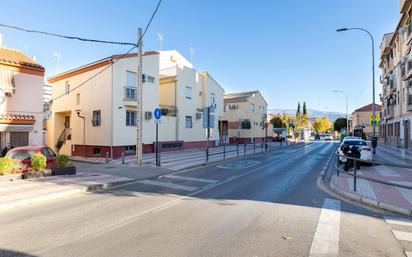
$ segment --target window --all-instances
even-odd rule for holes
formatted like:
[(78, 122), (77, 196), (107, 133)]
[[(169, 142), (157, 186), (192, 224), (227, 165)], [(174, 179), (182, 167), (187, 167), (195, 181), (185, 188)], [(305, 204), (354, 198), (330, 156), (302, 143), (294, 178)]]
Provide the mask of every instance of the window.
[(227, 112), (227, 108), (228, 108), (226, 104), (224, 106), (224, 112)]
[(135, 72), (127, 71), (126, 72), (126, 86), (129, 87), (136, 87), (136, 74)]
[(251, 104), (251, 110), (254, 111), (255, 111), (255, 104)]
[(192, 128), (192, 116), (185, 116), (185, 128)]
[(129, 152), (128, 153), (132, 152), (136, 152), (136, 145), (128, 145), (130, 146), (125, 146), (125, 152)]
[(129, 101), (137, 100), (136, 99), (136, 73), (128, 71), (126, 73), (126, 84), (124, 94), (124, 100)]
[(79, 105), (80, 103), (80, 93), (77, 93), (76, 98), (76, 104)]
[(214, 106), (215, 104), (215, 95), (216, 94), (212, 93), (210, 95), (210, 102), (211, 106)]
[(151, 76), (147, 76), (147, 81), (150, 83), (155, 83), (155, 77)]
[(126, 126), (136, 126), (136, 122), (137, 112), (135, 111), (126, 111)]
[(101, 153), (101, 149), (99, 148), (93, 148), (93, 154), (96, 155), (100, 155)]
[(70, 92), (70, 81), (66, 81), (65, 84), (65, 94), (69, 94)]
[(245, 120), (241, 121), (241, 129), (251, 129), (251, 124), (250, 120)]
[(97, 111), (93, 111), (93, 116), (92, 121), (93, 127), (96, 127), (101, 125), (101, 111), (99, 110), (95, 110)]
[(187, 99), (191, 99), (192, 97), (192, 88), (188, 86), (186, 86), (185, 89), (185, 98)]

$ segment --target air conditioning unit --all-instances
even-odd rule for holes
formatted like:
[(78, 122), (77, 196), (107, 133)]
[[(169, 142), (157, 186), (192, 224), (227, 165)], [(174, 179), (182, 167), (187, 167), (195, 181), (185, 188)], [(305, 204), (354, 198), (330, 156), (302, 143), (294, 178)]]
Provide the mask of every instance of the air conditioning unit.
[(201, 119), (202, 115), (202, 113), (201, 112), (197, 112), (196, 115), (196, 119)]
[(146, 111), (145, 114), (145, 119), (150, 120), (148, 119), (152, 119), (152, 112), (148, 111)]

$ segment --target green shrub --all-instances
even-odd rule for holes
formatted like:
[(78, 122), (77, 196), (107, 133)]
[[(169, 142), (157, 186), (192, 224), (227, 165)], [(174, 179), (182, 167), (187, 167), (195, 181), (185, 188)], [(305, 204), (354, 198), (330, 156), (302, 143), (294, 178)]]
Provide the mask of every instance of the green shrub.
[(33, 169), (37, 171), (43, 171), (46, 167), (46, 158), (43, 154), (37, 153), (35, 154), (33, 154), (31, 158), (31, 164)]
[(7, 157), (2, 157), (4, 158), (0, 158), (0, 174), (8, 174), (12, 173), (12, 171), (14, 167), (14, 162), (11, 158)]
[(66, 155), (60, 154), (62, 155), (58, 155), (56, 159), (57, 163), (60, 168), (65, 168), (67, 165), (69, 161), (69, 157)]

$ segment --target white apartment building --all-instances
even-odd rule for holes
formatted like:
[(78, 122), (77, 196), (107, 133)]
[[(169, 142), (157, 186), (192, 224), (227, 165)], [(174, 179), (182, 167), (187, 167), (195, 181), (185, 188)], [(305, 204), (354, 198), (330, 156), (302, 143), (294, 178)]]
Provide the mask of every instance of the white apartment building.
[[(59, 74), (48, 79), (53, 88), (52, 114), (47, 125), (50, 145), (66, 155), (99, 156), (120, 157), (122, 153), (135, 154), (136, 136), (136, 117), (137, 113), (136, 86), (137, 54), (129, 54), (121, 59), (119, 55), (114, 55), (69, 71)], [(202, 111), (204, 107), (215, 106), (215, 125), (223, 115), (223, 101), (224, 89), (206, 72), (198, 72), (194, 69), (192, 64), (176, 51), (152, 51), (143, 53), (143, 89), (142, 98), (143, 114), (142, 140), (144, 153), (153, 152), (155, 139), (155, 125), (152, 115), (154, 109), (158, 107), (162, 110), (162, 118), (159, 127), (160, 151), (175, 150), (206, 146), (206, 131), (202, 125)], [(211, 131), (211, 145), (217, 143), (219, 139), (218, 129), (214, 127)], [(85, 83), (83, 83), (98, 72), (102, 73)]]
[(412, 0), (401, 0), (401, 18), (394, 32), (385, 34), (380, 45), (380, 51), (381, 57), (380, 61), (382, 90), (381, 97), (382, 106), (381, 119), (379, 127), (380, 140), (384, 142), (398, 147), (411, 148), (412, 144), (411, 140), (412, 128), (411, 124), (412, 120), (412, 56), (411, 52), (412, 44), (412, 25), (411, 21), (412, 13)]

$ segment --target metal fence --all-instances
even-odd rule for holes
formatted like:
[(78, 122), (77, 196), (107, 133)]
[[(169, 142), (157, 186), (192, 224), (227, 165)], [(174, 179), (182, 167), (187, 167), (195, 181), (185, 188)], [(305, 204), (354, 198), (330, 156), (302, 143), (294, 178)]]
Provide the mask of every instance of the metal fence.
[[(363, 160), (358, 158), (350, 157), (336, 153), (337, 158), (337, 162), (335, 165), (335, 167), (337, 171), (337, 176), (339, 176), (342, 172), (353, 177), (353, 187), (354, 191), (357, 191), (357, 179), (362, 179), (376, 183), (407, 189), (412, 190), (412, 186), (411, 186), (380, 180), (366, 176), (361, 175), (357, 174), (358, 168), (357, 169), (358, 163), (365, 163), (371, 165), (381, 165), (385, 166), (401, 168), (412, 169), (412, 165), (408, 165), (398, 164), (386, 162), (371, 161)], [(345, 158), (349, 160), (353, 160), (354, 164), (351, 170), (346, 171), (340, 166), (339, 161), (339, 157), (341, 158)]]

